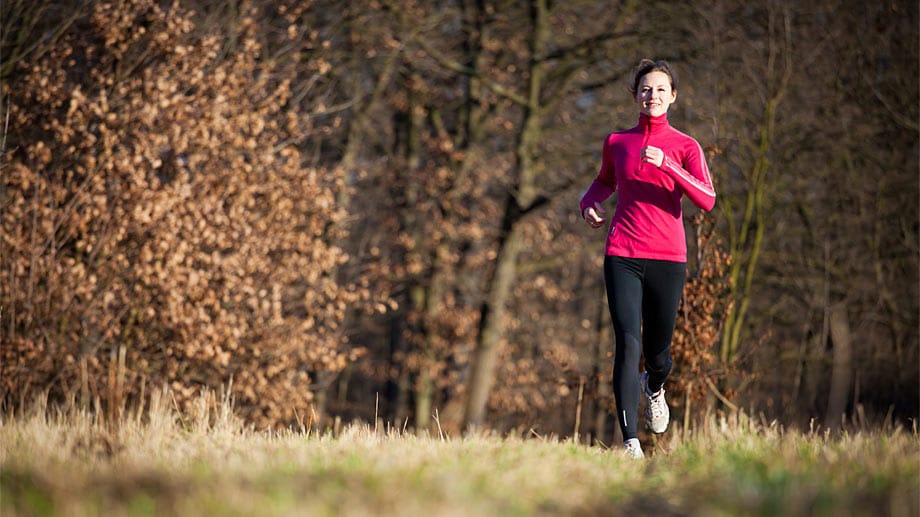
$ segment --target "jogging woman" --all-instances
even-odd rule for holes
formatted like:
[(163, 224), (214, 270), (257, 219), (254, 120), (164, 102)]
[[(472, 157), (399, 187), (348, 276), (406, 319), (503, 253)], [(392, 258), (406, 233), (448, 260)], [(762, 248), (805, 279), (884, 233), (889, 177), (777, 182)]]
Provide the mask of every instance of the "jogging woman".
[[(616, 209), (607, 235), (604, 274), (609, 307), (615, 332), (616, 346), (613, 373), (613, 385), (618, 418), (628, 456), (636, 458), (644, 457), (638, 438), (638, 406), (640, 390), (647, 400), (646, 423), (654, 433), (663, 433), (668, 426), (669, 415), (664, 386), (672, 366), (670, 347), (680, 300), (686, 277), (686, 244), (680, 200), (684, 194), (700, 209), (708, 211), (713, 208), (716, 196), (702, 149), (696, 140), (670, 126), (667, 117), (668, 108), (677, 100), (677, 80), (668, 62), (643, 59), (638, 65), (630, 90), (639, 109), (639, 121), (634, 128), (609, 134), (604, 141), (600, 171), (580, 201), (581, 215), (592, 228), (600, 228), (605, 222), (602, 202), (618, 191)], [(646, 371), (639, 374), (640, 354), (644, 354)]]

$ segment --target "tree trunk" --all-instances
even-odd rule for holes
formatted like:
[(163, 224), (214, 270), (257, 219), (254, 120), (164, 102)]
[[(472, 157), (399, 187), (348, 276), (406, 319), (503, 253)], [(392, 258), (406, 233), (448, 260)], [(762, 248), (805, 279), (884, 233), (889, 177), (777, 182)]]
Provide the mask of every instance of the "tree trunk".
[(756, 141), (746, 142), (753, 152), (750, 172), (744, 173), (747, 190), (740, 220), (736, 221), (730, 197), (720, 201), (728, 224), (730, 249), (733, 261), (729, 269), (732, 304), (729, 309), (723, 329), (720, 347), (720, 357), (723, 364), (730, 363), (738, 352), (751, 299), (753, 282), (756, 274), (771, 200), (770, 194), (771, 156), (775, 143), (774, 138), (777, 112), (785, 97), (793, 69), (789, 40), (789, 13), (771, 7), (768, 11), (767, 41), (768, 55), (763, 70), (767, 98), (761, 116)]
[(427, 434), (429, 429), (432, 411), (433, 388), (434, 384), (431, 377), (423, 366), (418, 376), (415, 397), (415, 424), (416, 432), (421, 435)]
[[(606, 305), (601, 301), (598, 305), (598, 311), (596, 325), (597, 332), (596, 337), (596, 349), (594, 361), (594, 381), (596, 385), (596, 392), (594, 426), (595, 441), (606, 443), (606, 426), (610, 411), (609, 403), (611, 399), (612, 385), (612, 364), (610, 352), (610, 324), (605, 314)], [(603, 299), (603, 293), (600, 299)]]
[(521, 247), (520, 228), (513, 226), (508, 231), (507, 236), (499, 246), (499, 253), (488, 297), (482, 308), (476, 349), (472, 360), (463, 426), (465, 428), (480, 426), (484, 419), (487, 401), (494, 381), (494, 374), (498, 352), (498, 346), (504, 333), (504, 316), (506, 303), (510, 293), (512, 284), (516, 276), (517, 260)]
[(468, 395), (464, 417), (464, 428), (481, 426), (485, 413), (486, 405), (493, 381), (498, 345), (504, 333), (504, 318), (505, 306), (513, 283), (517, 275), (517, 259), (521, 249), (522, 238), (519, 220), (531, 208), (537, 196), (536, 180), (539, 173), (535, 155), (541, 133), (540, 123), (542, 112), (540, 101), (540, 92), (543, 85), (545, 64), (540, 62), (543, 56), (548, 34), (546, 0), (535, 0), (531, 6), (532, 35), (530, 45), (532, 64), (528, 71), (528, 93), (524, 109), (524, 113), (515, 153), (515, 187), (508, 195), (505, 203), (496, 264), (489, 286), (489, 293), (482, 307), (476, 347), (472, 361)]
[(852, 374), (851, 363), (851, 339), (850, 328), (845, 304), (841, 303), (830, 308), (829, 322), (831, 339), (833, 347), (833, 365), (831, 383), (828, 395), (828, 404), (825, 419), (825, 426), (832, 429), (839, 428), (842, 422), (842, 418), (845, 412), (849, 394)]
[(402, 422), (408, 412), (410, 385), (409, 372), (404, 366), (402, 358), (407, 351), (407, 346), (403, 332), (405, 328), (405, 312), (401, 310), (392, 317), (390, 324), (390, 366), (399, 372), (395, 380), (391, 379), (389, 389), (390, 393), (387, 398), (394, 401), (391, 416), (395, 422)]

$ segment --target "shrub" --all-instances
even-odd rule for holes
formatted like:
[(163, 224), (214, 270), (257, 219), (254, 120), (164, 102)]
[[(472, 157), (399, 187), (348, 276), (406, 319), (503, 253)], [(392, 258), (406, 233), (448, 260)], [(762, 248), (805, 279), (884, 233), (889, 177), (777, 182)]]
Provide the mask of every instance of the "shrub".
[[(40, 388), (60, 398), (78, 390), (85, 401), (98, 397), (116, 411), (127, 397), (141, 396), (145, 386), (167, 383), (183, 408), (204, 388), (231, 383), (241, 414), (259, 425), (283, 422), (308, 413), (312, 398), (310, 385), (317, 375), (338, 372), (361, 351), (350, 347), (341, 327), (347, 306), (369, 298), (367, 291), (337, 281), (336, 270), (348, 257), (337, 244), (344, 236), (335, 195), (345, 188), (342, 172), (309, 166), (297, 145), (312, 135), (306, 102), (291, 95), (300, 73), (324, 73), (305, 55), (283, 60), (267, 58), (257, 37), (256, 11), (243, 7), (236, 34), (196, 26), (193, 12), (151, 0), (118, 0), (97, 4), (38, 59), (19, 63), (3, 94), (10, 97), (10, 126), (3, 158), (2, 252), (0, 256), (0, 337), (0, 398), (13, 405)], [(294, 48), (304, 31), (288, 30)]]

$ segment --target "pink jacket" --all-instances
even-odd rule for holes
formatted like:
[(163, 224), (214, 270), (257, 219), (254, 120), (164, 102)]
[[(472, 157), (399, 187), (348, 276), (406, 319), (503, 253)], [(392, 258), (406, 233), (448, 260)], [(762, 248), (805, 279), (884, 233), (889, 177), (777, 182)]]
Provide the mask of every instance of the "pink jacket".
[[(696, 140), (670, 126), (665, 115), (654, 118), (640, 113), (638, 126), (610, 134), (604, 142), (601, 167), (597, 176), (580, 201), (581, 213), (596, 202), (601, 203), (618, 190), (618, 200), (607, 238), (606, 254), (631, 258), (654, 259), (681, 262), (686, 262), (686, 242), (682, 216), (681, 199), (684, 194), (700, 209), (708, 211), (714, 207), (716, 195), (702, 149)], [(640, 149), (650, 145), (662, 149), (665, 156), (661, 167), (640, 160)]]

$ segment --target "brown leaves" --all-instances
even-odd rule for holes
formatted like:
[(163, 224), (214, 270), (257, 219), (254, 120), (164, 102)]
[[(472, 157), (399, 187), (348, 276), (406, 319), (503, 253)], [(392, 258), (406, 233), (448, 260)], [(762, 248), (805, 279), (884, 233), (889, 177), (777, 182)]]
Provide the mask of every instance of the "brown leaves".
[(713, 382), (726, 378), (734, 366), (730, 364), (723, 364), (717, 354), (717, 347), (730, 302), (729, 281), (727, 271), (732, 259), (719, 239), (715, 237), (711, 227), (701, 212), (694, 217), (694, 227), (697, 231), (697, 246), (701, 263), (695, 265), (697, 271), (689, 271), (672, 343), (672, 354), (674, 366), (669, 387), (672, 402), (679, 407), (689, 397), (691, 404), (699, 403), (709, 397), (710, 393), (706, 379)]
[(347, 307), (370, 299), (370, 292), (338, 284), (335, 273), (346, 257), (336, 242), (344, 236), (335, 202), (344, 172), (307, 168), (298, 148), (288, 144), (304, 137), (305, 113), (287, 104), (299, 72), (294, 63), (280, 64), (261, 58), (261, 45), (249, 36), (253, 29), (245, 23), (240, 45), (233, 48), (222, 34), (197, 34), (191, 13), (146, 0), (123, 0), (96, 5), (85, 32), (70, 32), (41, 60), (14, 77), (11, 117), (17, 129), (4, 161), (10, 164), (3, 179), (9, 205), (1, 214), (5, 249), (0, 265), (5, 280), (0, 286), (4, 335), (0, 397), (16, 401), (33, 389), (49, 389), (60, 396), (79, 384), (106, 400), (105, 361), (85, 361), (90, 382), (81, 382), (76, 359), (102, 357), (113, 347), (127, 346), (127, 395), (137, 395), (141, 381), (170, 384), (180, 406), (186, 407), (202, 386), (216, 387), (232, 381), (240, 411), (258, 425), (292, 422), (295, 413), (309, 414), (311, 374), (340, 371), (361, 352), (349, 346), (341, 326)]

